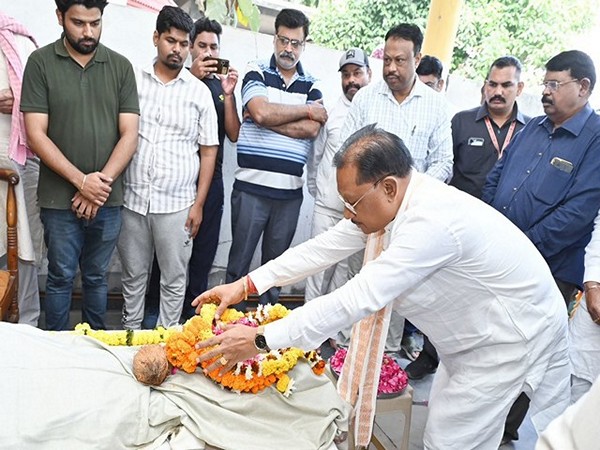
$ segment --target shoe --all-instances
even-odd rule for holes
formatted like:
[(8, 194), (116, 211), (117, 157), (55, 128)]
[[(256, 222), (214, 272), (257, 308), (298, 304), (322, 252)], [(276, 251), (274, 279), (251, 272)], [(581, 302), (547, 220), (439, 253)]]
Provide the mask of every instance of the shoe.
[(438, 366), (438, 362), (433, 361), (425, 352), (421, 352), (421, 353), (417, 359), (406, 366), (405, 371), (407, 374), (409, 379), (414, 380), (419, 380), (425, 377), (426, 375), (435, 373)]
[(413, 334), (406, 336), (402, 338), (401, 345), (401, 349), (404, 353), (407, 359), (414, 362), (418, 358), (423, 346), (422, 343), (419, 343)]

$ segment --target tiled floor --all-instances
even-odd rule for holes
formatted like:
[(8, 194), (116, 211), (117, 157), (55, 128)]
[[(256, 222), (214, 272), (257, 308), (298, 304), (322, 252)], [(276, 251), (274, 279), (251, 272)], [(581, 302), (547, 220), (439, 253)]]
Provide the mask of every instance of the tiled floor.
[[(414, 389), (413, 396), (413, 404), (410, 431), (410, 441), (409, 450), (423, 450), (422, 439), (428, 412), (427, 404), (434, 375), (429, 375), (421, 380), (409, 382)], [(399, 449), (404, 425), (402, 414), (387, 414), (376, 418), (376, 434), (387, 450)], [(530, 419), (527, 416), (519, 431), (520, 439), (509, 444), (503, 446), (498, 450), (534, 450), (537, 435)], [(109, 329), (120, 329), (121, 310), (113, 306), (107, 312), (106, 322)], [(81, 312), (73, 308), (71, 312), (71, 325), (74, 326), (81, 321)], [(400, 365), (404, 367), (410, 363), (409, 359), (399, 358)], [(324, 349), (324, 356), (330, 356), (331, 350)], [(43, 312), (40, 321), (40, 327), (44, 326)], [(371, 445), (368, 450), (375, 450), (375, 446)]]

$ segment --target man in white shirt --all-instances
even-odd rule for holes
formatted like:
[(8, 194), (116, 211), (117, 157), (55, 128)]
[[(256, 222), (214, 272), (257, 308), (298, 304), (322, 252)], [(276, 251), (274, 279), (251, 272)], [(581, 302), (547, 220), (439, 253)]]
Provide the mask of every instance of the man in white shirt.
[[(371, 79), (371, 72), (368, 59), (364, 51), (358, 48), (351, 48), (344, 52), (340, 59), (339, 66), (343, 94), (328, 112), (328, 120), (322, 128), (314, 143), (313, 152), (308, 162), (307, 186), (310, 193), (315, 199), (312, 229), (312, 238), (337, 224), (343, 217), (344, 207), (338, 196), (335, 168), (332, 163), (335, 154), (343, 142), (340, 139), (340, 131), (355, 95), (360, 89), (368, 85)], [(352, 257), (338, 263), (321, 272), (310, 277), (306, 280), (305, 300), (308, 301), (332, 291), (343, 285), (349, 278), (348, 272)], [(353, 271), (358, 272), (363, 261), (359, 256), (355, 264), (359, 266)]]
[(153, 38), (158, 56), (150, 67), (135, 71), (141, 110), (138, 148), (125, 174), (125, 199), (122, 229), (119, 239), (118, 248), (122, 263), (122, 277), (124, 304), (122, 324), (125, 329), (140, 329), (143, 317), (145, 292), (154, 252), (161, 270), (160, 309), (157, 325), (168, 327), (178, 323), (182, 310), (186, 286), (188, 264), (192, 249), (192, 241), (202, 221), (202, 210), (213, 175), (218, 147), (217, 117), (209, 88), (182, 66), (189, 54), (190, 40), (189, 34), (194, 25), (192, 20), (181, 8), (166, 6), (159, 13)]
[(200, 345), (212, 348), (200, 357), (201, 361), (218, 358), (207, 370), (228, 370), (263, 349), (288, 347), (313, 348), (337, 330), (378, 311), (390, 304), (426, 334), (438, 350), (441, 362), (432, 387), (424, 443), (425, 449), (497, 450), (502, 437), (504, 420), (512, 403), (524, 389), (531, 395), (532, 421), (541, 430), (568, 405), (569, 369), (566, 338), (567, 324), (562, 297), (543, 258), (527, 238), (498, 212), (472, 197), (411, 168), (412, 160), (403, 142), (391, 133), (369, 126), (354, 134), (335, 157), (338, 187), (346, 205), (345, 219), (326, 232), (290, 250), (234, 283), (216, 287), (197, 298), (194, 302), (220, 301), (217, 320), (226, 307), (239, 301), (251, 290), (263, 292), (272, 286), (289, 285), (338, 261), (364, 247), (368, 234), (383, 232), (383, 251), (341, 288), (292, 311), (287, 317), (259, 328), (235, 326)]

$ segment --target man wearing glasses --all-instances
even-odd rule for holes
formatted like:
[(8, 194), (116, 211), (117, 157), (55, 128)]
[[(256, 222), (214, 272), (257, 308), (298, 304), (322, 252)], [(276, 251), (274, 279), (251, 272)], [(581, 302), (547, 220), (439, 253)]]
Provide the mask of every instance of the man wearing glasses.
[(574, 50), (560, 53), (547, 62), (543, 85), (542, 100), (545, 116), (533, 118), (513, 140), (490, 173), (484, 186), (482, 199), (502, 213), (521, 229), (536, 246), (548, 265), (568, 307), (578, 288), (583, 291), (584, 259), (585, 247), (590, 240), (595, 217), (600, 206), (600, 156), (600, 116), (593, 111), (588, 101), (596, 81), (595, 67), (590, 57), (583, 52)]
[[(316, 79), (306, 72), (299, 61), (304, 50), (309, 28), (309, 19), (301, 12), (294, 9), (282, 9), (275, 19), (274, 53), (269, 60), (250, 63), (242, 84), (242, 98), (244, 115), (237, 146), (237, 166), (231, 200), (232, 243), (230, 251), (226, 277), (227, 282), (235, 281), (248, 272), (254, 252), (262, 235), (262, 264), (277, 257), (288, 248), (294, 235), (302, 202), (303, 170), (312, 147), (312, 142), (327, 119), (327, 113), (321, 102), (322, 94), (316, 86)], [(260, 297), (261, 303), (276, 303), (280, 289), (274, 288)]]

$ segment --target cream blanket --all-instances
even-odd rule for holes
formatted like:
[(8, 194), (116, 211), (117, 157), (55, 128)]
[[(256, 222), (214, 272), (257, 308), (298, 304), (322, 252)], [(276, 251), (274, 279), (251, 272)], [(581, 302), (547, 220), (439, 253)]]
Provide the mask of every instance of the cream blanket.
[(155, 449), (168, 442), (173, 449), (202, 449), (205, 443), (227, 450), (278, 450), (288, 448), (299, 450), (329, 449), (337, 433), (347, 430), (349, 407), (339, 397), (334, 386), (327, 377), (314, 375), (306, 363), (300, 362), (290, 374), (296, 381), (297, 390), (286, 399), (272, 387), (257, 395), (232, 393), (224, 390), (200, 374), (191, 375), (180, 372), (171, 376), (159, 388), (151, 388), (138, 383), (132, 375), (131, 364), (136, 348), (106, 346), (88, 337), (42, 331), (29, 326), (0, 323), (0, 448), (36, 449)]

